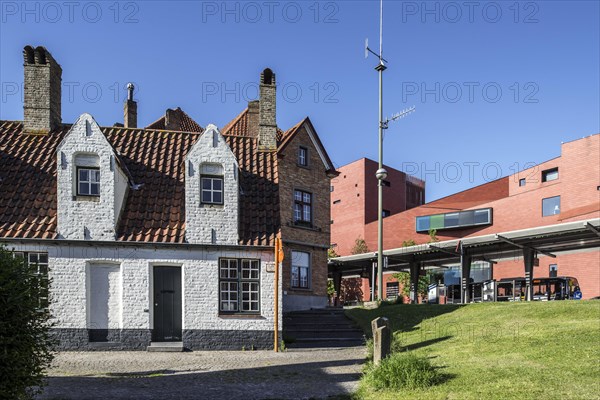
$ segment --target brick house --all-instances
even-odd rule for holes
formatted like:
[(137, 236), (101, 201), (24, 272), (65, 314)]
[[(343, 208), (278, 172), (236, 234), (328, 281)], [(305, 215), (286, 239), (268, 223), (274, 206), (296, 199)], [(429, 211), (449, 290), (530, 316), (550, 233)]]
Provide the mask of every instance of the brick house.
[[(72, 124), (61, 123), (61, 67), (44, 47), (24, 47), (24, 121), (0, 121), (0, 242), (29, 262), (35, 262), (50, 280), (48, 308), (56, 324), (53, 330), (63, 349), (144, 349), (153, 343), (176, 342), (189, 349), (238, 349), (245, 347), (267, 348), (272, 345), (274, 318), (281, 320), (281, 311), (326, 306), (327, 250), (329, 243), (329, 188), (336, 171), (308, 117), (284, 132), (276, 124), (276, 74), (266, 68), (260, 76), (260, 96), (221, 130), (213, 124), (203, 128), (180, 109), (167, 109), (166, 114), (145, 128), (137, 128), (137, 106), (131, 86), (124, 108), (124, 123), (102, 128), (89, 113), (84, 113)], [(282, 237), (285, 253), (282, 273), (279, 315), (274, 313), (274, 240)]]
[[(533, 166), (516, 173), (387, 217), (384, 221), (384, 250), (402, 247), (404, 241), (414, 240), (418, 245), (431, 241), (428, 232), (430, 228), (436, 229), (438, 241), (451, 240), (577, 221), (583, 221), (600, 217), (600, 133), (562, 144), (560, 156)], [(578, 279), (584, 299), (600, 296), (600, 250), (559, 254), (556, 258), (541, 257), (533, 272), (533, 277), (542, 278), (554, 275), (574, 277)], [(518, 258), (513, 260), (502, 260), (495, 264), (483, 261), (473, 262), (470, 279), (479, 282), (489, 279), (499, 279), (524, 276), (523, 260)], [(377, 248), (378, 227), (376, 221), (364, 224), (364, 237), (371, 251)], [(444, 280), (446, 284), (458, 284), (460, 276), (459, 264), (444, 269)], [(383, 293), (395, 296), (399, 289), (397, 281), (391, 277), (391, 273), (384, 280)], [(369, 279), (361, 279), (360, 287), (353, 291), (367, 299), (370, 292)], [(480, 223), (473, 221), (482, 218)]]

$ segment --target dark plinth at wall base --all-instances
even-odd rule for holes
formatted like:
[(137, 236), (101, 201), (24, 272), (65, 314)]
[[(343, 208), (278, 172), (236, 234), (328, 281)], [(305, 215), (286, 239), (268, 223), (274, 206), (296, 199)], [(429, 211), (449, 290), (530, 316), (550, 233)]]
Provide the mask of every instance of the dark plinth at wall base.
[[(183, 344), (185, 348), (192, 350), (253, 350), (273, 349), (274, 332), (271, 330), (183, 330)], [(282, 337), (281, 331), (279, 335), (280, 341)]]
[(113, 329), (105, 330), (91, 330), (79, 328), (53, 328), (50, 332), (57, 341), (57, 345), (56, 349), (60, 351), (94, 351), (117, 350), (145, 350), (151, 341), (151, 330), (129, 329), (118, 330)]
[[(103, 351), (136, 350), (145, 351), (151, 342), (151, 330), (126, 329), (120, 330), (93, 330), (73, 328), (55, 328), (50, 331), (57, 342), (56, 349), (60, 351)], [(255, 331), (249, 330), (183, 330), (183, 345), (186, 350), (232, 350), (273, 349), (273, 330), (259, 330)], [(280, 331), (279, 338), (283, 337)]]

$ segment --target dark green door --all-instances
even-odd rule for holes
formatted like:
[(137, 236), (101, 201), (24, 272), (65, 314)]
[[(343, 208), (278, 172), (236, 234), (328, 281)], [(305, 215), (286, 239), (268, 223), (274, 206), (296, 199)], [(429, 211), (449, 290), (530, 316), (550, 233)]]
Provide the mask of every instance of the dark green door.
[(154, 266), (154, 318), (153, 341), (161, 342), (170, 341), (182, 341), (182, 314), (181, 269), (178, 267), (166, 266)]

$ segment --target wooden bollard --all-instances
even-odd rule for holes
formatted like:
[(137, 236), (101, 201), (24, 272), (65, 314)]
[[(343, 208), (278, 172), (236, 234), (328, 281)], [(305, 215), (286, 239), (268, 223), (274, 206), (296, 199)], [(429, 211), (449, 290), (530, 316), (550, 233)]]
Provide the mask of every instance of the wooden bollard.
[(386, 358), (391, 353), (391, 330), (389, 320), (383, 316), (375, 319), (371, 322), (373, 337), (373, 361), (375, 365), (379, 365), (382, 359)]

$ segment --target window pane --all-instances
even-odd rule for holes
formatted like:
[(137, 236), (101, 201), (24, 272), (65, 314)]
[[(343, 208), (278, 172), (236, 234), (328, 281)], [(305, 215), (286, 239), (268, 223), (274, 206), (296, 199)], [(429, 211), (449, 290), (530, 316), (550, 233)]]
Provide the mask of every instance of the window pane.
[(429, 229), (430, 223), (430, 219), (427, 215), (422, 217), (417, 217), (416, 220), (416, 229), (418, 232), (421, 231), (428, 231)]
[(202, 194), (202, 202), (206, 203), (210, 203), (212, 200), (211, 196), (211, 192), (209, 191), (203, 191)]
[(299, 285), (299, 274), (298, 267), (292, 266), (291, 273), (291, 285), (295, 287), (298, 287)]
[(80, 181), (88, 181), (89, 179), (88, 170), (84, 169), (79, 169), (79, 177)]
[(299, 191), (295, 191), (294, 193), (294, 197), (296, 201), (302, 201), (302, 193)]
[(449, 214), (445, 214), (444, 222), (444, 226), (445, 228), (458, 226), (459, 220), (459, 213), (447, 213)]
[(299, 269), (300, 273), (300, 287), (307, 288), (308, 286), (308, 268), (303, 267)]
[(213, 192), (213, 203), (222, 203), (223, 201), (222, 196), (222, 192)]
[(477, 224), (489, 223), (489, 210), (475, 210), (474, 213), (474, 223)]
[(93, 182), (99, 183), (100, 181), (100, 171), (98, 170), (92, 170), (90, 171), (92, 179), (90, 180)]
[(462, 226), (469, 225), (473, 225), (474, 223), (474, 211), (464, 211), (459, 214), (459, 224)]
[(221, 191), (222, 189), (222, 183), (223, 183), (221, 179), (213, 179), (213, 190)]
[(79, 182), (79, 194), (86, 195), (86, 194), (90, 194), (88, 188), (89, 190), (89, 188), (88, 184)]
[(211, 180), (208, 178), (202, 178), (202, 189), (211, 189)]
[(297, 221), (302, 219), (301, 207), (303, 207), (299, 204), (295, 204), (294, 218), (296, 222)]
[(307, 203), (311, 203), (311, 194), (307, 193), (303, 193), (303, 202)]
[(309, 253), (303, 252), (292, 251), (292, 265), (296, 266), (309, 267)]
[(303, 220), (307, 222), (310, 222), (311, 220), (311, 207), (307, 205), (304, 205), (303, 208)]
[(560, 214), (560, 196), (556, 196), (556, 197), (547, 198), (542, 200), (542, 212), (543, 216), (547, 216)]
[(255, 260), (251, 262), (251, 278), (254, 279), (259, 279), (259, 270), (260, 272), (259, 262)]
[(99, 184), (97, 183), (93, 183), (90, 185), (91, 189), (90, 194), (95, 195), (99, 195)]

